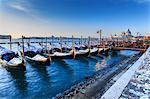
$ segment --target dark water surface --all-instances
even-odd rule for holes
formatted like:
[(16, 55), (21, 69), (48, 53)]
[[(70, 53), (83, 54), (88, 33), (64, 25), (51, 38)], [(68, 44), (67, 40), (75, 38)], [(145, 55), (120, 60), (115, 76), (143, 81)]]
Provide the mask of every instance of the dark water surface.
[(104, 59), (103, 59), (99, 57), (86, 57), (77, 59), (53, 60), (50, 66), (45, 66), (31, 65), (30, 63), (26, 63), (26, 71), (14, 71), (6, 70), (4, 67), (0, 66), (0, 97), (13, 98), (48, 98), (52, 97), (61, 92), (69, 88), (73, 85), (85, 80), (85, 77), (90, 76), (91, 76), (97, 71), (103, 68), (104, 67), (110, 66), (109, 68), (113, 67), (115, 65), (112, 65), (120, 62), (129, 56), (125, 56), (118, 52), (115, 54), (110, 53), (107, 57), (103, 54)]

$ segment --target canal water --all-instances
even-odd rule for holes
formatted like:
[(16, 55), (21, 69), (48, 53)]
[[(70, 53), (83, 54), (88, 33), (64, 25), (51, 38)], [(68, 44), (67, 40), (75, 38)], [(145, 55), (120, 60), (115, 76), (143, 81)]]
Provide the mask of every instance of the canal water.
[[(86, 57), (75, 59), (52, 60), (52, 63), (49, 65), (45, 65), (41, 66), (37, 65), (31, 65), (30, 63), (26, 62), (26, 71), (17, 71), (7, 70), (2, 66), (0, 64), (0, 97), (11, 98), (51, 98), (55, 96), (55, 95), (68, 89), (72, 86), (80, 82), (85, 80), (86, 77), (94, 75), (96, 71), (103, 70), (103, 68), (109, 68), (109, 70), (111, 70), (110, 68), (114, 68), (115, 64), (116, 64), (129, 57), (130, 56), (135, 54), (136, 52), (131, 51), (127, 51), (119, 52), (119, 51), (115, 53), (110, 52), (109, 55), (102, 54), (102, 58), (98, 56), (90, 57)], [(133, 53), (129, 55), (127, 53)]]

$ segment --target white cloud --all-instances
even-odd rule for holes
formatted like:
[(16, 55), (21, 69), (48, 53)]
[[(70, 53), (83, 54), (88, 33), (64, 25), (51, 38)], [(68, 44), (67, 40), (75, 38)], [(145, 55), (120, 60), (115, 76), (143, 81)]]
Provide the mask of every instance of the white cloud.
[[(44, 16), (41, 16), (39, 11), (37, 10), (39, 9), (36, 9), (32, 6), (34, 6), (31, 2), (31, 0), (11, 0), (13, 1), (9, 0), (11, 1), (7, 0), (9, 1), (5, 0), (7, 1), (4, 0), (3, 2), (3, 6), (5, 7), (9, 7), (7, 8), (12, 9), (18, 11), (17, 13), (20, 14), (25, 13), (28, 17), (36, 20), (41, 22), (45, 23), (48, 21), (44, 18), (42, 17)], [(21, 13), (19, 13), (20, 10)]]
[(13, 1), (9, 1), (3, 2), (3, 5), (10, 8), (24, 13), (30, 16), (35, 17), (37, 16), (38, 12), (37, 10), (33, 8), (33, 6), (31, 2), (28, 1), (30, 0), (11, 0)]
[(11, 4), (10, 7), (14, 8), (20, 11), (22, 11), (28, 13), (29, 13), (28, 9), (20, 5), (15, 4)]

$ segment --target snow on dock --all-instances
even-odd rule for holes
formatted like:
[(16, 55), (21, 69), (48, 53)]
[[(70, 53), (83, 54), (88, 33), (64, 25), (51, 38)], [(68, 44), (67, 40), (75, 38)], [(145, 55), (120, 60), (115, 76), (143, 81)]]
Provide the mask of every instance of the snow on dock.
[(104, 94), (101, 98), (102, 99), (120, 99), (118, 98), (123, 99), (130, 98), (130, 99), (134, 98), (149, 99), (150, 97), (150, 48), (149, 48), (128, 70), (117, 80), (115, 84), (110, 87)]

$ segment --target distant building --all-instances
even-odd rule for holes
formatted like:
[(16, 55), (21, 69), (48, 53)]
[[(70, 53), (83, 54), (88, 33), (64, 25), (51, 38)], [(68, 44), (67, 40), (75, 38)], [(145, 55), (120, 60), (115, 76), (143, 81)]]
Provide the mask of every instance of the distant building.
[(11, 36), (9, 35), (0, 35), (0, 39), (10, 39)]
[(111, 39), (113, 40), (117, 39), (118, 40), (128, 41), (132, 39), (134, 37), (129, 29), (128, 28), (127, 32), (122, 32), (121, 35), (116, 35), (116, 33), (113, 37), (111, 34)]
[(126, 31), (128, 32), (124, 32), (121, 34), (122, 38), (129, 39), (133, 37), (134, 37), (129, 29)]
[(144, 40), (146, 40), (150, 41), (150, 36), (146, 36), (145, 35)]

